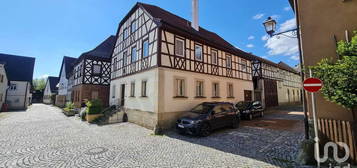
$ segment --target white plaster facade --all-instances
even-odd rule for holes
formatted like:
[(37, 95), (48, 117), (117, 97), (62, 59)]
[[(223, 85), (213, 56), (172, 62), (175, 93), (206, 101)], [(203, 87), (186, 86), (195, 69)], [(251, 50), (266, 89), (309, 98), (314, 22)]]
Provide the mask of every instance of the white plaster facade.
[(31, 85), (30, 82), (24, 81), (10, 81), (10, 85), (8, 90), (7, 93), (6, 101), (9, 106), (9, 109), (16, 110), (22, 109), (26, 109), (28, 106), (30, 102), (31, 98), (30, 89)]
[(66, 68), (66, 64), (63, 64), (62, 69), (62, 71), (60, 73), (59, 85), (57, 86), (59, 86), (58, 91), (58, 95), (60, 95), (67, 96), (68, 92), (68, 79), (66, 77), (66, 70), (65, 72)]

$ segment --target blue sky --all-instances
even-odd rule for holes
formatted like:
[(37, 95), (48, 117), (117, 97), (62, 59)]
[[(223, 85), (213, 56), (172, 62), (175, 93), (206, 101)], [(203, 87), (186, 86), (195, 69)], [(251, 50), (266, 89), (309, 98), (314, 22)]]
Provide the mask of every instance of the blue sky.
[[(120, 21), (134, 5), (137, 1), (131, 0), (23, 0), (2, 0), (0, 3), (0, 53), (12, 54), (35, 57), (36, 59), (34, 78), (36, 78), (48, 75), (53, 76), (58, 76), (62, 59), (64, 55), (73, 57), (77, 57), (82, 53), (92, 49), (108, 36), (116, 33), (117, 26)], [(267, 39), (262, 23), (268, 16), (272, 16), (276, 18), (278, 22), (280, 30), (285, 30), (294, 27), (293, 12), (290, 7), (287, 0), (273, 0), (269, 1), (257, 0), (222, 0), (218, 1), (208, 0), (200, 0), (199, 5), (199, 20), (201, 26), (220, 35), (230, 43), (243, 50), (276, 62), (283, 61), (294, 67), (298, 62), (296, 40), (284, 37)], [(156, 5), (184, 18), (191, 20), (191, 0), (140, 0), (142, 2)]]

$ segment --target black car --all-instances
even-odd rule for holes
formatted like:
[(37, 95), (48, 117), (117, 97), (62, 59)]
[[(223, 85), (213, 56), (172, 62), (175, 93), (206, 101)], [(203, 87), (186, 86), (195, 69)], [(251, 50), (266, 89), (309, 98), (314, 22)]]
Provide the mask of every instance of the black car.
[(208, 136), (212, 130), (228, 126), (231, 126), (236, 129), (239, 125), (239, 114), (237, 114), (237, 111), (232, 103), (224, 102), (205, 102), (200, 104), (195, 107), (185, 116), (177, 120), (176, 128), (180, 134), (188, 133), (189, 134), (203, 136)]
[(248, 101), (241, 101), (236, 104), (236, 107), (240, 113), (241, 117), (246, 118), (250, 120), (251, 120), (255, 117), (263, 117), (264, 115), (264, 109), (260, 101), (252, 101), (254, 102)]

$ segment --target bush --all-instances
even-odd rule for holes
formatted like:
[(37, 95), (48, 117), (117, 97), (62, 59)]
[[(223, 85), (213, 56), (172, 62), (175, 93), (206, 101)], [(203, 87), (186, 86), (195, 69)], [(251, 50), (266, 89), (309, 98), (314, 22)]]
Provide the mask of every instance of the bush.
[(65, 111), (69, 111), (74, 110), (75, 106), (74, 107), (74, 103), (70, 102), (67, 102), (64, 109)]
[(86, 103), (87, 109), (87, 114), (102, 114), (102, 109), (103, 107), (101, 101), (96, 99), (96, 100), (89, 101)]

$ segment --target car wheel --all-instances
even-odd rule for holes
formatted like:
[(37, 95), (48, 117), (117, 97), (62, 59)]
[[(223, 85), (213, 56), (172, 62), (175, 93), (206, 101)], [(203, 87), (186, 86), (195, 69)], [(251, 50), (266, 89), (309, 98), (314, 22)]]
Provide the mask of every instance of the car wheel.
[(209, 125), (206, 123), (205, 123), (201, 125), (200, 129), (200, 133), (199, 133), (201, 137), (205, 137), (209, 135), (211, 130)]
[(262, 110), (260, 113), (260, 117), (264, 117), (264, 112)]
[(248, 119), (251, 120), (253, 119), (253, 114), (249, 114)]

